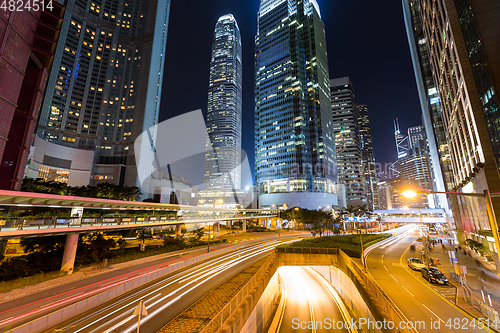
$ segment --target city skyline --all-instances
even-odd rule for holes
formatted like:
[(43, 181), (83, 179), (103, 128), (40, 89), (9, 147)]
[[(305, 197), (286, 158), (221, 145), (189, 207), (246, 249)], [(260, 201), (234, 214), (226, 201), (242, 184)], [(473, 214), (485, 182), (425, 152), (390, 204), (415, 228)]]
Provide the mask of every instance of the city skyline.
[[(346, 20), (345, 15), (354, 13), (357, 9), (353, 4), (341, 3), (333, 4), (323, 0), (319, 0), (318, 4), (322, 10), (322, 17), (325, 24), (327, 44), (333, 46), (329, 53), (330, 77), (350, 76), (356, 83), (359, 103), (369, 105), (375, 158), (377, 163), (392, 163), (397, 157), (394, 147), (387, 147), (387, 142), (393, 142), (392, 131), (392, 119), (399, 117), (404, 128), (421, 122), (420, 107), (414, 81), (410, 55), (407, 44), (400, 4), (395, 4), (385, 11), (378, 10), (383, 17), (391, 17), (390, 20), (377, 21), (377, 26), (385, 32), (389, 33), (392, 40), (399, 40), (400, 44), (382, 40), (375, 44), (372, 30), (368, 29), (369, 24), (375, 24), (375, 19), (370, 15), (362, 13), (363, 25), (352, 24)], [(253, 44), (256, 30), (255, 19), (258, 11), (259, 1), (246, 2), (236, 5), (229, 1), (220, 1), (217, 5), (200, 3), (198, 9), (193, 14), (197, 22), (197, 26), (170, 29), (166, 57), (166, 67), (174, 62), (178, 64), (166, 70), (164, 77), (164, 96), (161, 108), (160, 120), (165, 120), (180, 114), (201, 108), (206, 114), (206, 83), (209, 79), (209, 61), (201, 62), (195, 59), (206, 57), (210, 58), (213, 24), (221, 15), (232, 12), (239, 24), (242, 36), (243, 50), (243, 113), (242, 148), (249, 156), (251, 166), (254, 158), (253, 121), (254, 104), (253, 95)], [(335, 47), (338, 38), (345, 43), (349, 36), (377, 50), (368, 59), (355, 50), (363, 48), (356, 43), (352, 44), (353, 50), (338, 51)], [(173, 10), (182, 12), (188, 9), (194, 2), (172, 3)], [(182, 21), (179, 17), (171, 17), (170, 25), (178, 28)], [(389, 49), (394, 57), (390, 62), (381, 52)], [(335, 31), (344, 29), (347, 36), (339, 36)], [(186, 96), (181, 90), (186, 91), (184, 87), (189, 87), (190, 95)], [(194, 42), (187, 45), (183, 42), (187, 37)], [(376, 9), (374, 4), (367, 3), (368, 8)], [(181, 51), (183, 59), (178, 59)]]

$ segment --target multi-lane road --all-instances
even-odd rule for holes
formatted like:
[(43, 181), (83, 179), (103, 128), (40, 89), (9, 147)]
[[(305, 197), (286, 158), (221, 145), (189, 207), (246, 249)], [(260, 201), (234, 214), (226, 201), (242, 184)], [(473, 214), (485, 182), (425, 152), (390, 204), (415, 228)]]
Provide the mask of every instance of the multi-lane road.
[[(206, 248), (198, 248), (177, 253), (165, 258), (137, 265), (136, 264), (116, 270), (110, 270), (109, 272), (93, 276), (80, 280), (45, 290), (23, 297), (6, 302), (0, 304), (0, 332), (8, 330), (30, 321), (79, 301), (107, 290), (111, 287), (139, 277), (148, 273), (200, 255), (206, 252)], [(243, 241), (235, 245), (221, 244), (210, 248), (214, 250), (230, 246), (236, 250), (240, 249), (244, 250), (249, 245), (280, 238), (282, 241), (305, 236), (302, 234), (292, 234), (288, 237), (284, 236), (278, 237), (274, 234), (263, 234), (256, 238), (251, 236), (245, 237), (248, 241)], [(229, 271), (225, 271), (223, 275), (227, 280), (229, 274), (236, 274), (233, 272), (241, 270), (252, 263), (245, 262)]]
[(407, 232), (401, 234), (386, 244), (376, 248), (367, 256), (366, 261), (367, 270), (389, 297), (403, 313), (408, 320), (419, 325), (418, 332), (479, 332), (492, 331), (478, 327), (486, 324), (482, 324), (452, 303), (449, 296), (455, 291), (453, 286), (438, 287), (430, 284), (405, 266), (406, 264), (402, 259), (409, 246), (420, 236), (416, 225)]

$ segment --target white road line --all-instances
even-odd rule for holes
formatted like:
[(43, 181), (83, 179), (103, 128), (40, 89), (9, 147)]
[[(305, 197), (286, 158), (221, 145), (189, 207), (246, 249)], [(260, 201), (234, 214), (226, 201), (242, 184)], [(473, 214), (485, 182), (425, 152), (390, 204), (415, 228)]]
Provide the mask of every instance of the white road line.
[(444, 321), (431, 310), (424, 304), (422, 303), (423, 306), (430, 312), (435, 316), (441, 321), (444, 323)]
[(383, 266), (386, 271), (388, 272), (388, 270), (385, 265)]
[[(261, 251), (262, 248), (265, 248), (271, 244), (275, 243), (277, 241), (271, 241), (271, 242), (260, 244), (255, 245), (238, 252), (233, 252), (229, 254), (224, 255), (218, 258), (214, 258), (202, 267), (189, 273), (188, 275), (194, 274), (193, 277), (197, 275), (198, 272), (205, 270), (209, 267), (215, 265), (220, 265), (217, 267), (210, 269), (212, 270), (216, 270), (221, 268), (219, 267), (224, 264), (222, 262), (232, 257), (239, 253), (244, 253), (253, 251)], [(74, 332), (75, 333), (79, 332), (88, 327), (93, 325), (111, 315), (129, 306), (134, 305), (132, 309), (125, 311), (125, 313), (131, 312), (135, 308), (135, 304), (139, 299), (144, 298), (180, 280), (183, 280), (186, 275), (183, 274), (186, 272), (180, 272), (172, 277), (167, 279), (167, 281), (178, 276), (182, 276), (180, 278), (170, 282), (165, 285), (161, 286), (149, 293), (117, 309), (106, 315), (100, 317), (95, 321)], [(157, 283), (149, 287), (148, 289), (151, 289), (166, 282), (165, 280)], [(76, 322), (76, 324), (80, 323), (94, 315), (96, 315), (94, 312), (93, 314), (82, 319)], [(150, 305), (150, 307), (156, 305), (158, 301)], [(136, 294), (144, 292), (146, 290), (142, 290)], [(233, 262), (238, 259), (233, 259), (229, 262)], [(118, 316), (113, 319), (117, 319), (122, 316)], [(102, 310), (107, 310), (109, 307), (107, 307)], [(249, 248), (253, 249), (249, 251)], [(114, 304), (110, 306), (111, 307), (115, 305)], [(125, 300), (129, 298), (128, 296)], [(203, 274), (204, 272), (200, 273)], [(109, 325), (109, 319), (108, 322)]]
[(390, 272), (389, 274), (397, 283), (398, 281)]
[(402, 286), (412, 297), (415, 297), (406, 287)]

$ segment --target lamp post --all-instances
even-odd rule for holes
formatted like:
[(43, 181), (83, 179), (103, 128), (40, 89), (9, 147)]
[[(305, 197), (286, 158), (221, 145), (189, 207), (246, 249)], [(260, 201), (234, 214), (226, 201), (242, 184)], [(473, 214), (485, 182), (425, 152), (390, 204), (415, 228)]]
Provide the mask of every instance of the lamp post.
[[(488, 219), (495, 241), (496, 252), (496, 256), (495, 260), (497, 273), (500, 279), (500, 275), (499, 271), (500, 267), (498, 257), (500, 254), (500, 241), (498, 231), (498, 227), (496, 219), (494, 212), (491, 198), (492, 194), (489, 190), (485, 190), (484, 193), (473, 193), (451, 192), (445, 192), (431, 191), (426, 189), (419, 188), (415, 189), (407, 190), (402, 193), (405, 197), (411, 198), (414, 197), (418, 194), (444, 194), (462, 196), (479, 197), (483, 197), (485, 201), (487, 207)], [(500, 193), (492, 193), (496, 196), (500, 195)]]

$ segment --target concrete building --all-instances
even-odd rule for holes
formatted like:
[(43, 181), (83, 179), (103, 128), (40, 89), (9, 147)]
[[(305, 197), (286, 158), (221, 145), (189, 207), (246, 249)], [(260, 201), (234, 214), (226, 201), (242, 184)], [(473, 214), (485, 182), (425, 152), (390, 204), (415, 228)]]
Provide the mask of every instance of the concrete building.
[[(80, 152), (80, 156), (92, 155), (90, 176), (86, 182), (82, 180), (81, 184), (93, 184), (106, 180), (117, 185), (140, 186), (138, 173), (152, 174), (154, 157), (149, 148), (134, 153), (134, 140), (142, 133), (158, 123), (169, 12), (170, 0), (139, 1), (107, 0), (100, 2), (69, 0), (62, 25), (60, 39), (55, 55), (53, 67), (49, 78), (41, 111), (35, 148), (44, 151), (30, 168), (32, 172), (40, 172), (40, 167), (74, 170), (72, 158)], [(44, 141), (56, 145), (69, 154), (62, 156), (44, 155), (55, 150), (44, 150)], [(152, 132), (146, 145), (156, 147), (156, 133)], [(143, 184), (146, 188), (145, 192), (149, 191), (149, 184)]]
[(424, 128), (421, 124), (420, 126), (416, 126), (408, 128), (408, 148), (411, 149), (420, 141), (422, 141), (426, 142), (426, 137), (424, 132)]
[(258, 16), (257, 34), (255, 40), (255, 176), (259, 189), (259, 207), (292, 207), (296, 206), (311, 209), (336, 206), (338, 202), (335, 192), (335, 185), (337, 181), (333, 123), (329, 90), (329, 76), (325, 32), (319, 7), (315, 0), (261, 0)]
[(48, 75), (53, 61), (63, 15), (65, 8), (55, 1), (42, 10), (33, 10), (7, 11), (3, 9), (0, 18), (0, 175), (0, 189), (11, 190), (20, 190), (28, 158), (36, 127)]
[[(500, 52), (500, 2), (493, 0), (434, 1), (422, 0), (403, 0), (405, 18), (426, 128), (433, 128), (426, 124), (440, 115), (443, 128), (444, 138), (439, 135), (433, 135), (437, 140), (429, 146), (439, 149), (445, 141), (448, 148), (441, 152), (441, 161), (448, 153), (451, 164), (451, 179), (442, 180), (440, 188), (449, 183), (448, 190), (468, 192), (500, 192), (499, 162), (500, 156), (500, 138), (498, 92), (500, 88), (500, 62), (498, 61)], [(455, 221), (458, 229), (468, 232), (488, 232), (491, 228), (488, 220), (482, 212), (486, 210), (484, 199), (451, 196)], [(492, 198), (497, 221), (500, 220), (500, 198)], [(439, 161), (438, 154), (431, 152), (434, 167)], [(449, 170), (441, 169), (446, 177)], [(435, 121), (434, 125), (441, 123)]]
[(349, 205), (362, 205), (367, 203), (366, 184), (363, 169), (363, 163), (361, 147), (361, 142), (359, 134), (358, 114), (353, 87), (352, 83), (348, 77), (344, 77), (330, 80), (330, 87), (332, 107), (333, 123), (339, 180), (339, 182), (347, 186)]

